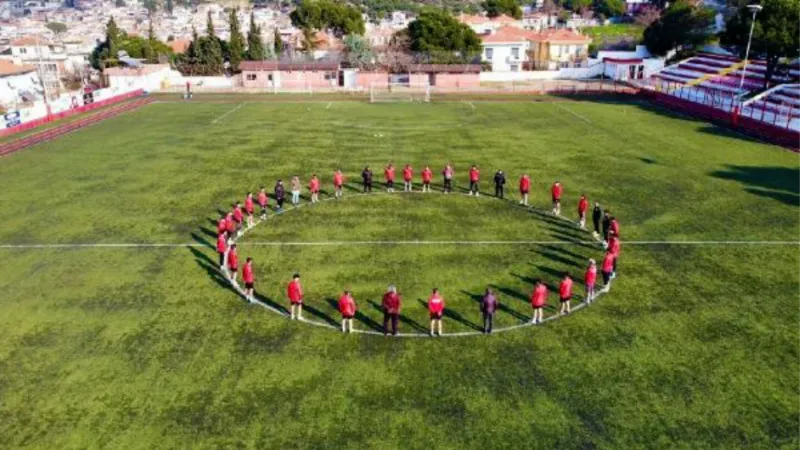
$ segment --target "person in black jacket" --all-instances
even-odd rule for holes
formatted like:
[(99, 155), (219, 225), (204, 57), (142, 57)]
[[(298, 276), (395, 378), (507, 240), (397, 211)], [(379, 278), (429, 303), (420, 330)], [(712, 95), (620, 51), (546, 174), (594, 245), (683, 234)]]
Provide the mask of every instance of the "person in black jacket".
[(278, 207), (278, 211), (283, 211), (283, 204), (285, 200), (285, 188), (282, 182), (282, 180), (278, 180), (276, 184), (274, 189), (274, 193)]
[(595, 201), (592, 216), (594, 228), (594, 233), (595, 238), (599, 238), (600, 234), (600, 223), (603, 213), (600, 204)]
[(494, 176), (495, 188), (495, 196), (502, 199), (504, 198), (504, 185), (506, 181), (504, 174), (502, 170), (498, 170)]
[(363, 192), (371, 192), (372, 188), (372, 181), (373, 173), (367, 165), (362, 172), (363, 186)]
[(603, 244), (604, 248), (607, 247), (608, 242), (610, 225), (611, 225), (610, 211), (606, 210), (603, 215), (602, 222), (602, 228)]

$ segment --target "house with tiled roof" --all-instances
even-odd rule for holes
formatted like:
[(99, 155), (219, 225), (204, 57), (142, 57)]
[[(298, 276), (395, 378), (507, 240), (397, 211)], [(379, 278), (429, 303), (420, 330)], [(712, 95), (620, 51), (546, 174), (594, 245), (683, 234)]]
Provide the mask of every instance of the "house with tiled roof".
[(501, 15), (493, 18), (483, 15), (476, 15), (462, 14), (457, 17), (459, 21), (467, 25), (479, 34), (487, 34), (504, 27), (508, 27), (523, 28), (523, 22), (506, 15)]
[(40, 89), (40, 85), (35, 66), (31, 65), (20, 65), (8, 60), (0, 60), (0, 105), (8, 109), (13, 108), (21, 101), (23, 100), (25, 95), (33, 93)]
[(490, 63), (493, 72), (502, 72), (507, 71), (514, 72), (533, 69), (542, 70), (552, 70), (569, 67), (582, 67), (588, 59), (588, 46), (591, 41), (588, 37), (567, 29), (558, 29), (546, 30), (537, 32), (510, 26), (506, 26), (481, 36), (483, 49), (482, 56), (483, 61)]
[(51, 42), (44, 37), (34, 36), (27, 36), (10, 41), (8, 54), (3, 55), (3, 59), (7, 59), (18, 65), (31, 65), (35, 66), (47, 90), (49, 96), (57, 95), (61, 88), (60, 79), (65, 75), (65, 65), (68, 55), (63, 44)]

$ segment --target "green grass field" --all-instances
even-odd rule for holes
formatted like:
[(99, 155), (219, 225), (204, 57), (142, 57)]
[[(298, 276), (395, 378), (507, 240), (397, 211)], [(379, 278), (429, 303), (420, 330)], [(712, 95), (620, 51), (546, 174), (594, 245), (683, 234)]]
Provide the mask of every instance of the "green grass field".
[[(793, 449), (798, 447), (800, 363), (798, 292), (800, 288), (800, 165), (796, 154), (634, 102), (454, 103), (368, 105), (363, 103), (231, 103), (199, 102), (155, 103), (0, 161), (0, 448), (372, 448)], [(489, 336), (411, 339), (341, 333), (288, 320), (240, 300), (215, 270), (214, 219), (247, 192), (299, 173), (304, 182), (316, 171), (328, 196), (332, 171), (340, 166), (349, 178), (344, 200), (324, 202), (272, 217), (240, 239), (240, 255), (254, 257), (260, 298), (286, 307), (285, 286), (295, 270), (302, 272), (310, 319), (335, 323), (339, 318), (330, 302), (345, 288), (352, 289), (361, 313), (355, 327), (378, 330), (380, 296), (388, 283), (396, 283), (404, 296), (403, 332), (423, 332), (427, 325), (423, 301), (433, 287), (440, 287), (448, 303), (445, 332), (471, 331), (481, 323), (475, 298), (489, 285), (500, 293), (499, 327), (519, 324), (531, 316), (527, 300), (534, 277), (555, 286), (562, 271), (582, 274), (587, 258), (600, 258), (603, 251), (573, 224), (547, 215), (550, 184), (557, 178), (565, 185), (563, 213), (572, 219), (580, 192), (613, 211), (622, 223), (623, 243), (619, 279), (599, 303), (548, 323)], [(465, 188), (470, 163), (482, 167), (484, 193), (495, 169), (508, 174), (510, 201), (439, 194), (356, 196), (358, 173), (368, 163), (378, 174), (388, 161), (439, 170), (449, 160), (457, 167), (457, 188)], [(554, 241), (546, 244), (472, 245), (272, 245), (277, 242), (412, 241)], [(524, 171), (533, 177), (532, 210), (515, 205), (517, 177)], [(70, 244), (175, 244), (167, 247), (74, 247)], [(558, 299), (552, 294), (546, 315), (552, 315)]]

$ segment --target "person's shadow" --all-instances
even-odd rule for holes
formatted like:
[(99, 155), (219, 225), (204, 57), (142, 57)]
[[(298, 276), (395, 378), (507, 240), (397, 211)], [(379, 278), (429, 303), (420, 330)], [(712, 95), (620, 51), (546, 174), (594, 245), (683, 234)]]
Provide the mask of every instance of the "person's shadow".
[[(383, 330), (383, 326), (369, 317), (364, 314), (358, 309), (358, 304), (354, 318), (355, 320), (363, 324), (368, 328), (372, 330), (382, 332)], [(326, 300), (333, 309), (338, 310), (338, 301), (333, 298), (327, 298)]]
[[(445, 307), (443, 312), (443, 316), (453, 320), (471, 329), (479, 331), (483, 331), (483, 329), (477, 325), (471, 322), (464, 318), (461, 314), (454, 310), (450, 308)], [(421, 305), (427, 309), (427, 302), (419, 298), (418, 301)]]
[[(402, 324), (408, 325), (410, 327), (414, 330), (423, 332), (427, 332), (428, 330), (413, 320), (402, 314), (400, 314), (398, 318), (399, 322)], [(376, 302), (368, 299), (368, 303), (372, 306), (373, 309), (378, 311), (382, 316), (384, 312), (382, 305)], [(383, 325), (379, 328), (383, 331)]]

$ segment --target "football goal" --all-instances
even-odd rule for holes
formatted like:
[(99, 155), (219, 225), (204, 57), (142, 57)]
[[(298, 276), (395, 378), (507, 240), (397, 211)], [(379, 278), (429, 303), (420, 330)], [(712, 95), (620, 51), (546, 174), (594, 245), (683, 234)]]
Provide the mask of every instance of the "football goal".
[(371, 83), (370, 88), (370, 103), (393, 102), (430, 102), (430, 87), (428, 83)]

